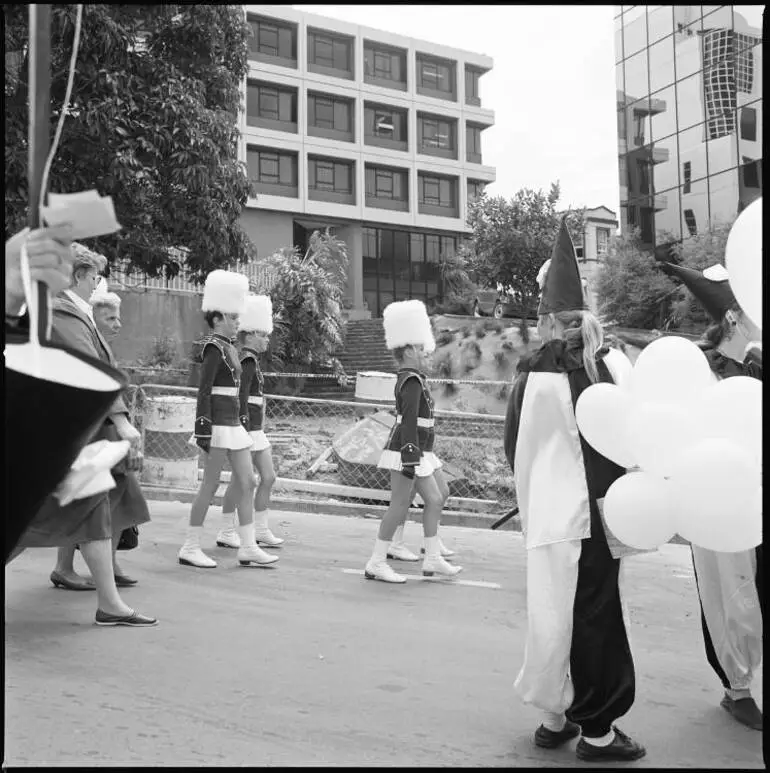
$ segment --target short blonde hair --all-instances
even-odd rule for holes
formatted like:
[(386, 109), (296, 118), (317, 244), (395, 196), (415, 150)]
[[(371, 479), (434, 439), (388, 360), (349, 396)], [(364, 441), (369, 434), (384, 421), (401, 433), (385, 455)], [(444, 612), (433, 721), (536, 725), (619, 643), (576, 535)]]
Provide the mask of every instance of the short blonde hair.
[(107, 266), (108, 262), (106, 257), (89, 249), (80, 243), (74, 242), (72, 244), (73, 255), (72, 274), (71, 284), (74, 286), (76, 282), (78, 272), (84, 272), (93, 271), (98, 274), (101, 274)]
[(95, 296), (92, 296), (91, 305), (94, 309), (103, 308), (107, 308), (119, 310), (122, 298), (113, 292), (109, 292)]

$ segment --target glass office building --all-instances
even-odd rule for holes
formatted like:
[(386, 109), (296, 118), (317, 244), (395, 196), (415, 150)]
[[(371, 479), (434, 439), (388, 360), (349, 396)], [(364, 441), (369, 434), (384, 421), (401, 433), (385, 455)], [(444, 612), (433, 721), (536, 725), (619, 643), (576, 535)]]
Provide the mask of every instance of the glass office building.
[(615, 39), (618, 145), (622, 234), (638, 228), (645, 246), (654, 248), (658, 257), (665, 257), (671, 243), (708, 230), (717, 223), (730, 221), (762, 192), (762, 18), (765, 6), (693, 6), (615, 6)]

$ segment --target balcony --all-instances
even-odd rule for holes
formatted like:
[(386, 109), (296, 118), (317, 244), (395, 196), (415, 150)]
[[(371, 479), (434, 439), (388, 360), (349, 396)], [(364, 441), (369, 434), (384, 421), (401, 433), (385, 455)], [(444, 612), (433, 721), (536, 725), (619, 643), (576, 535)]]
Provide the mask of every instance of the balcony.
[(670, 157), (670, 153), (668, 148), (658, 147), (653, 147), (651, 153), (651, 160), (654, 165), (657, 164), (667, 163)]
[(635, 102), (632, 106), (633, 111), (638, 115), (654, 115), (665, 112), (667, 108), (666, 101), (662, 99), (651, 99), (647, 98)]

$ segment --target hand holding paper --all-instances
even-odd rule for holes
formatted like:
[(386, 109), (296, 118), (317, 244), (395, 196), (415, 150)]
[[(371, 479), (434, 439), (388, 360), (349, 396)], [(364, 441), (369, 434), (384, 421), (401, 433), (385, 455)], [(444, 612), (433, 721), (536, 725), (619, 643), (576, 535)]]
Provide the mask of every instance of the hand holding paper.
[(48, 194), (49, 206), (42, 208), (42, 216), (48, 225), (54, 226), (64, 223), (70, 223), (72, 227), (71, 236), (73, 240), (88, 238), (110, 234), (118, 231), (121, 227), (116, 218), (112, 198), (100, 196), (96, 190), (70, 194)]
[(65, 506), (74, 501), (108, 491), (117, 485), (109, 471), (129, 452), (130, 444), (127, 440), (113, 442), (102, 440), (86, 446), (73, 464), (67, 476), (54, 493), (61, 506)]

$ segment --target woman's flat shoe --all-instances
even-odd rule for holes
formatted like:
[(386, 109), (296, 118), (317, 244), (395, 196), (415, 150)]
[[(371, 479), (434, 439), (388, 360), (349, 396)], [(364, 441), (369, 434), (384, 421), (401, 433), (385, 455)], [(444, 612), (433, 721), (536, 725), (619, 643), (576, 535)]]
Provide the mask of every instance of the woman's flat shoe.
[(120, 588), (130, 587), (134, 586), (138, 584), (137, 580), (124, 575), (115, 574), (114, 577), (116, 586)]
[(55, 571), (50, 574), (50, 580), (55, 587), (73, 591), (95, 591), (96, 589), (95, 585), (91, 579), (83, 579), (78, 582), (72, 581)]
[(130, 614), (125, 616), (108, 614), (98, 609), (96, 613), (95, 621), (96, 625), (106, 626), (150, 627), (159, 624), (157, 619), (138, 614), (134, 610), (130, 610)]

